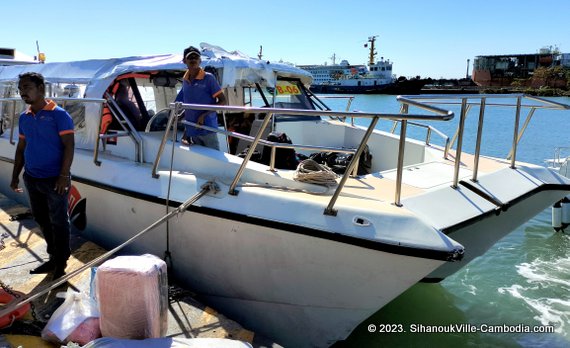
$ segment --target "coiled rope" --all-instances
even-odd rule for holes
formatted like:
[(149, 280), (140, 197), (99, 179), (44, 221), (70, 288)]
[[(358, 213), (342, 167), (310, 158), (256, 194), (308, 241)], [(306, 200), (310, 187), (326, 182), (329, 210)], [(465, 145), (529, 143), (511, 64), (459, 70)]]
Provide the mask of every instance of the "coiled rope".
[(328, 167), (317, 162), (311, 159), (307, 159), (300, 162), (297, 168), (295, 173), (294, 180), (301, 182), (309, 183), (331, 187), (338, 185), (336, 180), (339, 176), (335, 173)]

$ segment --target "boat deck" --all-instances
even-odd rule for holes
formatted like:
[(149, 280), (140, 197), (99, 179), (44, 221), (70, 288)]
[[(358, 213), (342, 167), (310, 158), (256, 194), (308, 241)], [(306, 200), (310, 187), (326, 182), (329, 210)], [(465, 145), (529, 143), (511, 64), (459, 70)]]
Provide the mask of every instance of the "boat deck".
[[(450, 151), (449, 160), (428, 162), (408, 166), (403, 173), (401, 192), (401, 197), (406, 198), (415, 196), (437, 187), (448, 186), (453, 182), (454, 168), (454, 151)], [(356, 197), (366, 199), (361, 204), (369, 204), (365, 202), (372, 200), (391, 203), (395, 199), (397, 173), (395, 169), (367, 175), (363, 177), (349, 177), (341, 193), (341, 197)], [(510, 163), (504, 160), (481, 157), (479, 164), (479, 176), (509, 167)], [(459, 180), (467, 180), (473, 177), (474, 161), (474, 156), (464, 153), (461, 158), (462, 164), (459, 171)], [(273, 175), (293, 180), (295, 171), (279, 170)], [(323, 195), (323, 201), (328, 201), (331, 196)]]
[[(11, 289), (27, 294), (52, 285), (52, 277), (48, 274), (30, 275), (29, 270), (38, 266), (40, 262), (47, 259), (44, 240), (35, 221), (27, 213), (29, 209), (0, 194), (0, 222), (2, 229), (0, 233), (0, 280)], [(168, 326), (166, 337), (189, 338), (225, 338), (244, 341), (254, 346), (279, 347), (269, 340), (245, 329), (241, 325), (199, 302), (189, 290), (170, 284), (169, 291)], [(33, 313), (29, 312), (21, 319), (14, 322), (11, 327), (0, 329), (0, 342), (9, 341), (14, 347), (34, 339), (33, 346), (58, 347), (42, 340), (39, 337), (43, 328), (55, 310), (63, 303), (63, 299), (56, 297), (56, 293), (65, 292), (69, 288), (78, 291), (89, 293), (91, 280), (91, 270), (87, 269), (63, 284), (32, 302)], [(82, 266), (105, 253), (105, 249), (72, 233), (71, 240), (72, 255), (66, 269), (68, 273)], [(11, 217), (23, 214), (21, 219), (13, 221)]]

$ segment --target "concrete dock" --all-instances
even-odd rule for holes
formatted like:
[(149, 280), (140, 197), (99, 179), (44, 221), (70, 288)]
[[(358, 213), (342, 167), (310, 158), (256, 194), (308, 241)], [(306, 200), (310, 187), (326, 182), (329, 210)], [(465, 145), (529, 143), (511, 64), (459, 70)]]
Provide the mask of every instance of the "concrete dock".
[[(29, 271), (48, 259), (45, 242), (38, 226), (28, 213), (28, 208), (0, 194), (0, 284), (25, 294), (49, 287), (54, 283), (51, 274), (31, 275)], [(280, 347), (276, 344), (244, 328), (239, 324), (196, 300), (191, 291), (179, 287), (171, 282), (169, 286), (168, 328), (166, 336), (184, 338), (225, 338), (247, 342), (256, 347)], [(63, 299), (56, 297), (57, 292), (65, 292), (70, 287), (77, 291), (89, 293), (91, 278), (91, 269), (86, 269), (63, 284), (32, 301), (32, 310), (21, 319), (16, 321), (9, 327), (0, 330), (0, 347), (4, 347), (2, 343), (7, 341), (17, 348), (18, 344), (17, 340), (21, 337), (37, 337), (34, 346), (57, 347), (37, 338), (54, 311), (63, 303)], [(72, 255), (68, 262), (66, 270), (68, 274), (107, 252), (97, 245), (72, 233), (71, 242)]]

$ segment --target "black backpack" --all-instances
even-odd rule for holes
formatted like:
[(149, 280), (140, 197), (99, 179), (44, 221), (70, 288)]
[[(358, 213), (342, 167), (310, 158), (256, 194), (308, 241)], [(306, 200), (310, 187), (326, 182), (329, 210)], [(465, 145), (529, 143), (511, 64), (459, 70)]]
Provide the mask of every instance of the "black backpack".
[[(295, 150), (286, 148), (276, 148), (275, 159), (275, 168), (280, 169), (296, 169), (298, 165), (298, 162)], [(292, 144), (291, 140), (285, 133), (277, 132), (272, 132), (267, 136), (267, 140), (272, 142), (279, 143), (283, 143)], [(269, 165), (271, 156), (271, 147), (265, 146), (263, 149), (261, 164), (262, 163)]]

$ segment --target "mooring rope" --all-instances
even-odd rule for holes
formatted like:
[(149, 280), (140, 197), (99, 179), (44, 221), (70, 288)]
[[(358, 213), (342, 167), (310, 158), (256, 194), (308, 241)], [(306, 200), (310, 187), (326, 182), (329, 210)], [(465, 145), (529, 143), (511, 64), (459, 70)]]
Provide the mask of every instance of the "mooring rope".
[[(165, 204), (166, 214), (169, 214), (169, 210), (172, 181), (174, 157), (177, 137), (178, 118), (183, 114), (183, 110), (177, 114), (175, 109), (173, 117), (174, 121), (172, 124), (172, 142), (170, 162), (167, 195)], [(170, 222), (168, 219), (166, 222), (166, 249), (164, 253), (164, 260), (167, 264), (168, 269), (171, 271), (173, 265), (171, 252), (170, 251)]]
[(0, 308), (0, 317), (4, 316), (45, 294), (61, 285), (85, 270), (106, 260), (123, 248), (153, 229), (177, 215), (183, 213), (194, 203), (209, 192), (217, 192), (220, 190), (214, 182), (208, 182), (201, 186), (201, 190), (174, 209), (120, 245), (98, 257), (88, 262), (82, 266), (47, 284), (45, 287), (36, 289), (29, 294), (25, 295), (18, 299), (19, 302), (12, 301), (7, 305)]
[(331, 187), (338, 185), (336, 180), (339, 176), (335, 173), (328, 167), (317, 162), (311, 159), (307, 159), (300, 162), (297, 168), (295, 173), (294, 180), (301, 182), (309, 183)]

